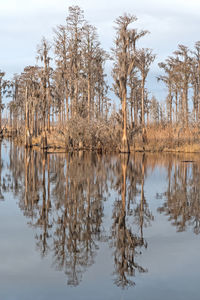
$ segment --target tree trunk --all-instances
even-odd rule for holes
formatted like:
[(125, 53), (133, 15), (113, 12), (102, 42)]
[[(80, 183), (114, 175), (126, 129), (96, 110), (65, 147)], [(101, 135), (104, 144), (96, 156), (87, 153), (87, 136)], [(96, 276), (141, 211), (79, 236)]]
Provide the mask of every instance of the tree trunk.
[(127, 112), (126, 107), (127, 105), (126, 100), (127, 102), (126, 95), (126, 87), (124, 87), (122, 94), (123, 103), (122, 104), (123, 121), (123, 132), (121, 144), (120, 151), (122, 153), (128, 153), (130, 152), (129, 145), (127, 137)]
[(48, 85), (47, 92), (47, 97), (48, 101), (47, 108), (48, 106), (47, 117), (47, 129), (50, 134), (50, 113), (51, 99), (49, 86)]
[(67, 87), (65, 92), (66, 96), (66, 119), (68, 122), (69, 118), (69, 109), (68, 98), (68, 94)]
[(29, 113), (28, 96), (28, 92), (26, 87), (25, 98), (25, 102), (26, 100), (25, 105), (25, 147), (32, 147), (32, 139), (29, 128)]
[(141, 121), (143, 129), (145, 127), (144, 116), (144, 104), (145, 90), (144, 91), (145, 81), (144, 76), (142, 76), (142, 92), (141, 107)]
[(2, 96), (1, 92), (2, 94), (1, 89), (1, 80), (0, 82), (0, 131), (1, 133), (2, 123), (2, 108), (1, 110), (2, 104)]
[(88, 81), (88, 124), (90, 122), (90, 118), (91, 104), (91, 87), (90, 80), (90, 76), (89, 74)]

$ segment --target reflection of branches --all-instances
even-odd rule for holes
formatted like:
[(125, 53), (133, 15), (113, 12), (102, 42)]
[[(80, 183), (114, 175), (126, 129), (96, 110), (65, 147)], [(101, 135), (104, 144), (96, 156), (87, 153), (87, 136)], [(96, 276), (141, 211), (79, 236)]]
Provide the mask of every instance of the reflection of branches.
[[(107, 176), (102, 170), (102, 160), (98, 160), (98, 157), (92, 154), (62, 155), (48, 155), (44, 153), (40, 154), (33, 150), (25, 149), (23, 153), (17, 150), (14, 146), (11, 152), (10, 168), (14, 176), (16, 191), (19, 197), (19, 205), (24, 214), (29, 220), (29, 224), (36, 229), (36, 245), (42, 256), (46, 255), (51, 252), (54, 257), (54, 266), (60, 270), (64, 271), (68, 278), (68, 284), (73, 285), (79, 284), (83, 273), (86, 269), (94, 263), (94, 259), (98, 248), (98, 242), (105, 239), (105, 234), (102, 226), (104, 193), (108, 190), (107, 185)], [(17, 178), (18, 170), (20, 167), (20, 176)]]
[(126, 216), (119, 202), (116, 204), (115, 211), (113, 215), (114, 223), (112, 227), (112, 235), (114, 239), (113, 245), (111, 246), (115, 248), (114, 253), (115, 272), (116, 278), (114, 281), (118, 286), (124, 287), (128, 285), (134, 285), (134, 282), (127, 277), (135, 276), (135, 270), (138, 270), (140, 272), (146, 272), (146, 270), (135, 262), (135, 257), (140, 253), (136, 250), (143, 246), (147, 247), (147, 245), (142, 238), (132, 233), (131, 228), (128, 228), (126, 221)]
[(98, 175), (98, 170), (95, 165), (95, 161), (87, 160), (87, 156), (84, 161), (81, 156), (75, 156), (73, 157), (68, 157), (66, 164), (65, 200), (63, 206), (59, 205), (59, 215), (56, 221), (56, 231), (54, 237), (54, 264), (60, 269), (64, 269), (68, 277), (68, 284), (72, 285), (76, 285), (80, 282), (82, 275), (86, 268), (93, 264), (98, 247), (96, 242), (102, 238), (101, 230), (102, 232), (101, 226), (103, 214), (103, 209), (102, 202), (103, 196), (100, 192), (102, 183)]
[[(147, 245), (143, 238), (143, 231), (141, 227), (141, 234), (142, 235), (133, 234), (132, 229), (128, 223), (127, 210), (130, 210), (130, 202), (126, 206), (127, 177), (128, 157), (123, 155), (121, 161), (121, 168), (122, 172), (120, 194), (121, 192), (121, 200), (115, 201), (113, 213), (113, 220), (114, 220), (112, 228), (112, 247), (114, 248), (114, 252), (115, 272), (116, 277), (114, 281), (116, 285), (123, 287), (136, 284), (129, 278), (135, 275), (136, 270), (139, 272), (146, 272), (148, 271), (138, 264), (135, 260), (136, 257), (140, 252), (137, 250), (144, 246), (146, 249)], [(141, 220), (140, 225), (143, 226), (143, 221)], [(140, 212), (143, 211), (144, 206), (140, 210)], [(141, 218), (141, 213), (139, 217)], [(143, 192), (143, 185), (142, 190)]]
[(178, 231), (182, 231), (186, 230), (187, 226), (193, 226), (194, 231), (197, 235), (200, 231), (200, 202), (199, 171), (199, 166), (195, 165), (196, 164), (191, 165), (181, 162), (183, 163), (175, 163), (173, 170), (171, 165), (168, 169), (168, 190), (162, 195), (166, 200), (163, 205), (163, 206), (158, 209), (159, 213), (164, 213), (169, 216), (169, 220), (173, 222), (171, 223), (176, 227)]
[(49, 170), (49, 156), (48, 159), (48, 166), (47, 170), (48, 174), (47, 188), (48, 192), (48, 197), (46, 197), (46, 162), (47, 158), (45, 154), (43, 154), (42, 163), (42, 205), (38, 206), (38, 217), (35, 224), (33, 225), (36, 227), (40, 227), (42, 231), (43, 232), (39, 235), (40, 236), (36, 235), (36, 239), (38, 240), (37, 244), (37, 248), (40, 249), (42, 256), (46, 255), (47, 253), (50, 249), (50, 247), (48, 243), (48, 238), (49, 240), (51, 236), (48, 230), (52, 228), (52, 223), (49, 219), (49, 215), (51, 212), (51, 207), (50, 194), (49, 196), (50, 191)]
[(0, 136), (0, 200), (4, 200), (4, 197), (2, 191), (2, 166), (3, 168), (2, 164), (1, 153), (2, 141)]
[(144, 182), (146, 163), (146, 158), (144, 154), (142, 158), (142, 162), (141, 183), (141, 190), (140, 195), (141, 193), (140, 199), (140, 203), (136, 205), (136, 207), (134, 211), (135, 218), (135, 222), (137, 225), (138, 223), (140, 228), (140, 232), (141, 238), (143, 235), (143, 227), (145, 227), (149, 226), (152, 220), (154, 220), (154, 218), (150, 210), (149, 209), (148, 204), (145, 197), (144, 190)]
[[(104, 213), (104, 201), (109, 194), (109, 185), (117, 191), (119, 196), (114, 203), (111, 244), (114, 250), (115, 278), (116, 284), (124, 287), (135, 283), (130, 278), (137, 272), (146, 272), (147, 270), (138, 264), (136, 259), (142, 248), (146, 248), (147, 244), (143, 237), (143, 227), (148, 225), (153, 218), (149, 210), (144, 191), (144, 180), (146, 172), (146, 159), (132, 157), (129, 161), (126, 156), (120, 157), (99, 156), (93, 153), (53, 154), (46, 154), (27, 149), (18, 148), (14, 146), (11, 150), (10, 169), (13, 175), (11, 179), (14, 183), (14, 191), (19, 200), (19, 206), (29, 223), (36, 231), (36, 245), (42, 256), (49, 254), (53, 254), (53, 266), (66, 274), (68, 284), (73, 285), (79, 284), (86, 269), (93, 264), (98, 250), (99, 242), (108, 241), (108, 237), (102, 225)], [(133, 224), (140, 225), (133, 228)]]

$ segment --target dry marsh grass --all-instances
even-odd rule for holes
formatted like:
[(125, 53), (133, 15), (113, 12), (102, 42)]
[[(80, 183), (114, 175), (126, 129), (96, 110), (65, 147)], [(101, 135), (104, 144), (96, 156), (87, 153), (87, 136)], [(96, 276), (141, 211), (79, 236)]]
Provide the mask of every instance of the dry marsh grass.
[(132, 149), (135, 148), (134, 151), (148, 151), (181, 152), (200, 152), (200, 129), (197, 127), (185, 128), (179, 127), (175, 127), (167, 126), (169, 127), (156, 126), (146, 127), (146, 140), (145, 144), (142, 140), (142, 133), (135, 137), (135, 142), (134, 148), (132, 144)]
[[(46, 132), (47, 140), (47, 145), (48, 151), (54, 151), (95, 150), (100, 150), (103, 152), (118, 152), (122, 132), (120, 126), (113, 125), (112, 122), (97, 122), (88, 124), (88, 121), (80, 120), (73, 120), (67, 124), (64, 128), (52, 128), (50, 133)], [(186, 128), (175, 126), (177, 127), (167, 126), (148, 126), (145, 131), (145, 140), (141, 128), (136, 128), (128, 131), (130, 144), (130, 152), (173, 152), (196, 153), (200, 152), (200, 130), (199, 126)], [(7, 130), (9, 136), (13, 136), (18, 143), (24, 144), (24, 134), (12, 135), (11, 131)], [(36, 137), (32, 136), (32, 146), (36, 146), (40, 147), (41, 145), (42, 134)]]

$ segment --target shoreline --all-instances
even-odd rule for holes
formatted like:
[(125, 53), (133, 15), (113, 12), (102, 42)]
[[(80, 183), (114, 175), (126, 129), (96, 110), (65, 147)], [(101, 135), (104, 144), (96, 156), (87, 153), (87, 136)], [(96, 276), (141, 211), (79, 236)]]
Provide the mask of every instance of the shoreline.
[[(100, 153), (120, 153), (120, 131), (109, 138), (109, 140), (106, 140), (106, 135), (106, 130), (100, 139), (93, 140), (81, 135), (79, 139), (71, 137), (66, 129), (60, 130), (56, 128), (52, 129), (50, 133), (46, 131), (41, 133), (36, 137), (32, 135), (25, 137), (24, 132), (19, 132), (7, 128), (0, 137), (2, 138), (11, 139), (16, 143), (28, 148), (35, 148), (50, 152), (63, 152), (94, 151)], [(184, 129), (176, 127), (175, 128), (169, 127), (146, 127), (145, 140), (140, 129), (133, 131), (129, 130), (129, 143), (130, 153), (138, 152), (147, 153), (200, 153), (200, 132), (198, 127)], [(114, 129), (111, 130), (115, 133)]]
[[(15, 143), (25, 147), (26, 148), (31, 148), (39, 150), (42, 150), (48, 153), (61, 153), (74, 152), (85, 151), (89, 152), (108, 153), (120, 153), (119, 149), (105, 149), (94, 147), (70, 147), (66, 145), (62, 142), (60, 144), (56, 142), (57, 143), (52, 143), (48, 141), (48, 137), (47, 140), (47, 145), (46, 147), (42, 147), (41, 143), (35, 142), (33, 138), (32, 145), (30, 146), (25, 146), (24, 142), (21, 138), (7, 137), (6, 136), (1, 139), (6, 139), (6, 140), (10, 139), (15, 142)], [(180, 146), (172, 145), (172, 147), (164, 147), (157, 144), (152, 145), (148, 144), (145, 145), (141, 143), (141, 144), (138, 143), (134, 145), (130, 144), (130, 153), (136, 153), (134, 152), (141, 153), (200, 153), (200, 144), (195, 143), (193, 144), (187, 144)]]

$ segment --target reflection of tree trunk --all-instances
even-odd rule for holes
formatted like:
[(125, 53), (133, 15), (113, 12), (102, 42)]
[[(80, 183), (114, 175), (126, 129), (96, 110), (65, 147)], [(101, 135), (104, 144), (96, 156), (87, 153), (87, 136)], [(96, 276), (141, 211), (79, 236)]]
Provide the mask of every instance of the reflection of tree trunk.
[[(63, 267), (65, 265), (66, 253), (65, 249), (66, 243), (66, 231), (67, 223), (70, 219), (70, 214), (69, 212), (70, 208), (69, 198), (68, 181), (68, 158), (66, 154), (66, 165), (65, 190), (65, 195), (64, 210), (62, 215), (60, 231), (61, 241), (60, 240), (61, 250), (60, 254), (61, 256), (61, 264), (59, 264)], [(67, 214), (69, 213), (69, 215)]]
[(172, 162), (170, 158), (168, 168), (168, 199), (170, 194), (171, 196), (171, 178), (172, 166)]
[[(187, 184), (188, 165), (186, 164), (184, 164), (184, 176), (183, 180), (184, 178), (183, 185), (184, 194), (183, 199), (183, 205), (184, 211), (187, 212), (187, 205), (188, 199), (187, 190), (188, 182)], [(186, 213), (183, 216), (183, 224), (185, 224), (187, 219), (187, 217)]]
[(86, 246), (88, 252), (88, 242), (90, 238), (90, 199), (91, 201), (90, 196), (90, 180), (88, 177), (87, 182), (87, 235), (88, 235), (86, 239)]
[(1, 187), (1, 177), (2, 165), (1, 154), (2, 142), (0, 138), (0, 189)]
[(1, 132), (2, 124), (2, 91), (1, 82), (1, 78), (0, 81), (0, 130)]
[(0, 139), (0, 199), (3, 200), (4, 199), (1, 188), (2, 186), (1, 177), (2, 169), (2, 165), (1, 152), (2, 142)]
[(46, 185), (45, 172), (46, 160), (45, 153), (42, 155), (44, 156), (42, 160), (43, 174), (42, 187), (43, 185), (43, 197), (42, 210), (42, 214), (43, 230), (43, 253), (44, 255), (46, 251), (46, 247), (47, 243), (46, 241), (47, 233), (47, 221), (48, 223), (46, 212)]
[(126, 179), (127, 167), (127, 163), (126, 158), (127, 157), (123, 156), (122, 169), (122, 175), (123, 179), (122, 184), (122, 209), (125, 213), (126, 203)]
[(34, 152), (33, 154), (32, 165), (31, 170), (33, 173), (32, 177), (33, 179), (33, 193), (34, 197), (32, 197), (32, 205), (34, 205), (34, 201), (35, 202), (39, 200), (38, 192), (38, 188), (37, 171), (37, 152)]
[(126, 155), (122, 154), (121, 156), (121, 160), (122, 176), (122, 208), (121, 221), (124, 226), (125, 226), (126, 207), (126, 185), (127, 169), (129, 157), (129, 155)]
[(134, 276), (136, 268), (140, 272), (146, 272), (146, 270), (137, 264), (134, 259), (136, 252), (136, 246), (142, 247), (144, 244), (144, 240), (132, 233), (132, 229), (127, 227), (126, 220), (126, 213), (127, 209), (126, 198), (126, 185), (127, 173), (128, 161), (129, 157), (124, 155), (121, 158), (121, 193), (122, 199), (121, 204), (116, 202), (116, 209), (114, 215), (113, 236), (115, 240), (114, 246), (115, 244), (116, 249), (114, 253), (115, 265), (115, 272), (117, 275), (116, 284), (123, 287), (134, 284), (134, 281), (129, 280), (128, 276)]
[(50, 157), (48, 154), (47, 159), (47, 165), (48, 179), (48, 196), (47, 205), (47, 209), (48, 211), (51, 207), (50, 192)]
[(29, 165), (28, 160), (28, 151), (25, 147), (24, 152), (24, 156), (25, 172), (25, 207), (29, 206), (28, 205), (28, 186), (29, 182), (28, 177), (28, 163)]
[(122, 171), (122, 208), (119, 227), (118, 226), (119, 234), (119, 238), (120, 238), (122, 243), (121, 246), (121, 263), (122, 271), (125, 267), (124, 266), (126, 254), (125, 251), (126, 253), (126, 183), (127, 171), (128, 159), (126, 155), (123, 155), (121, 163)]
[(144, 216), (144, 161), (145, 157), (143, 154), (142, 165), (142, 173), (141, 188), (141, 194), (140, 209), (140, 228), (141, 238), (143, 238), (143, 232)]

